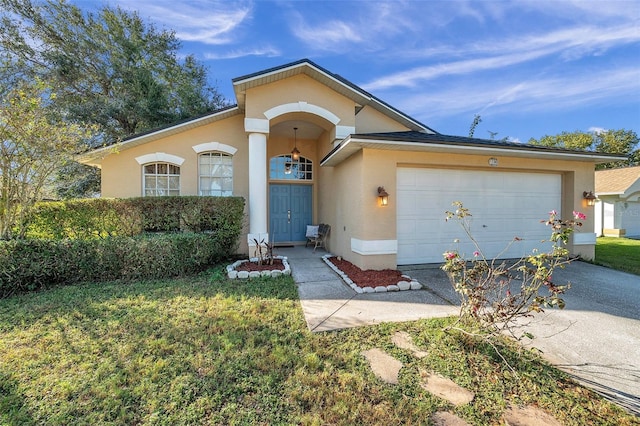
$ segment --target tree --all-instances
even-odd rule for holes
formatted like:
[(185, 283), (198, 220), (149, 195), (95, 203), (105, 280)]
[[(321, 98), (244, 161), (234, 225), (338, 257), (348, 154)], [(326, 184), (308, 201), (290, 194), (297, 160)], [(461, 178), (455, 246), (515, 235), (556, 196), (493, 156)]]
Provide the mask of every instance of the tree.
[(585, 132), (581, 131), (569, 132), (563, 132), (557, 135), (552, 136), (546, 135), (538, 140), (531, 138), (528, 143), (532, 144), (570, 149), (583, 150), (606, 153), (621, 154), (630, 157), (627, 161), (619, 161), (596, 165), (596, 170), (611, 168), (622, 167), (640, 164), (640, 141), (636, 133), (629, 130), (621, 129), (619, 130), (609, 130), (593, 132)]
[(101, 174), (99, 168), (88, 166), (74, 161), (70, 161), (56, 171), (53, 187), (56, 196), (62, 199), (85, 198), (98, 196), (100, 193), (100, 183)]
[(469, 137), (472, 138), (474, 137), (475, 131), (475, 130), (477, 127), (482, 121), (481, 117), (479, 114), (475, 114), (474, 117), (473, 121), (470, 127), (469, 133)]
[(65, 123), (50, 104), (56, 97), (42, 82), (31, 83), (23, 82), (1, 98), (0, 103), (0, 240), (22, 235), (25, 219), (34, 203), (40, 199), (44, 189), (57, 169), (66, 163), (73, 153), (77, 151), (82, 140), (88, 136), (89, 130), (77, 124)]
[(172, 31), (157, 28), (141, 19), (137, 13), (105, 6), (94, 13), (86, 13), (63, 0), (48, 0), (41, 2), (30, 0), (0, 0), (4, 12), (0, 26), (0, 44), (14, 62), (20, 62), (27, 77), (45, 80), (58, 94), (55, 102), (69, 121), (99, 126), (99, 131), (88, 144), (97, 145), (115, 142), (131, 135), (214, 110), (224, 105), (225, 101), (216, 89), (208, 86), (206, 69), (191, 55), (179, 61), (180, 42)]

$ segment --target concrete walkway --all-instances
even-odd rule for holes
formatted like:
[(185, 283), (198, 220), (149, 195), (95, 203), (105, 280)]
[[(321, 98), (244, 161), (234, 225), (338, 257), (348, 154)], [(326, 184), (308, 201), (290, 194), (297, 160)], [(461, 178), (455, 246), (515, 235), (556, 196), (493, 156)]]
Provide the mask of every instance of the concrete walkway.
[(294, 248), (277, 248), (276, 254), (288, 257), (293, 277), (297, 284), (300, 300), (309, 329), (315, 332), (326, 331), (374, 324), (385, 322), (401, 322), (433, 317), (443, 317), (457, 314), (459, 309), (449, 301), (428, 290), (417, 290), (388, 293), (380, 293), (358, 294), (343, 282), (339, 276), (325, 264), (321, 257), (327, 253), (319, 248), (314, 254), (312, 248), (296, 247)]
[[(557, 271), (553, 276), (556, 283), (572, 282), (572, 287), (564, 297), (567, 304), (565, 311), (549, 309), (546, 313), (536, 316), (526, 329), (536, 336), (529, 344), (539, 349), (547, 360), (611, 400), (640, 415), (640, 277), (582, 262), (574, 262), (565, 269)], [(345, 284), (320, 258), (327, 253), (320, 249), (315, 253), (309, 248), (277, 248), (277, 254), (287, 256), (298, 288), (300, 300), (309, 329), (315, 332), (333, 330), (387, 322), (400, 322), (459, 314), (458, 298), (443, 271), (436, 267), (417, 265), (401, 268), (402, 272), (417, 280), (424, 286), (423, 290), (388, 293), (358, 294)]]

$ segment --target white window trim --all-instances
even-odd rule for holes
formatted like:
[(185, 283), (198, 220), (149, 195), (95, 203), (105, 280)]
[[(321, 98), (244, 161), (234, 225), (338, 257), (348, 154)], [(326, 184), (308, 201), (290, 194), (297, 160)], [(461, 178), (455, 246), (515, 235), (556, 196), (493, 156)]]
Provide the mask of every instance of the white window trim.
[(178, 156), (173, 155), (162, 152), (158, 152), (151, 154), (147, 154), (134, 158), (140, 165), (144, 165), (150, 163), (170, 163), (181, 167), (185, 160), (185, 159)]
[(192, 149), (198, 154), (209, 152), (222, 152), (233, 156), (237, 152), (236, 148), (229, 145), (218, 142), (208, 142), (192, 146)]
[(340, 117), (334, 114), (330, 111), (322, 107), (302, 101), (284, 104), (276, 106), (268, 110), (263, 113), (266, 118), (270, 120), (287, 113), (304, 112), (313, 114), (325, 119), (334, 125), (337, 125), (340, 121)]

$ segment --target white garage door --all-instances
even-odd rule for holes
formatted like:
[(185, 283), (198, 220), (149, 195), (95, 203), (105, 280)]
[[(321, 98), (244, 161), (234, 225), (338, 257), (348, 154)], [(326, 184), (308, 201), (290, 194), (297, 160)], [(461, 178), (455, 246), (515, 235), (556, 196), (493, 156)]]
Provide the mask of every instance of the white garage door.
[(640, 237), (640, 202), (622, 202), (620, 207), (622, 208), (621, 213), (623, 216), (623, 221), (622, 226), (626, 231), (626, 236), (633, 237)]
[[(456, 249), (470, 258), (476, 249), (456, 221), (445, 222), (445, 211), (453, 209), (452, 202), (459, 201), (472, 212), (471, 231), (486, 257), (517, 258), (529, 253), (535, 248), (547, 251), (551, 245), (540, 242), (550, 237), (550, 229), (541, 222), (551, 210), (561, 211), (561, 175), (550, 174), (417, 168), (398, 168), (397, 173), (398, 208), (397, 213), (398, 264), (442, 263), (444, 251)], [(507, 245), (515, 237), (521, 238), (505, 251)], [(457, 238), (460, 242), (454, 243)]]

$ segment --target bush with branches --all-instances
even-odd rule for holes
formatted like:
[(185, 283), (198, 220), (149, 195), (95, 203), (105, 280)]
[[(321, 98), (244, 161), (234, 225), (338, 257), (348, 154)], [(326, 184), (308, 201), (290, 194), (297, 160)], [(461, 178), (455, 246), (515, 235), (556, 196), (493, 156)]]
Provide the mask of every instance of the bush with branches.
[[(469, 259), (457, 250), (448, 251), (443, 254), (445, 262), (442, 268), (448, 275), (455, 290), (461, 298), (460, 322), (464, 323), (464, 329), (489, 341), (506, 332), (517, 338), (515, 331), (520, 320), (550, 307), (564, 308), (565, 303), (561, 296), (570, 287), (570, 283), (559, 285), (553, 282), (553, 272), (558, 268), (563, 268), (573, 260), (566, 246), (570, 236), (576, 227), (582, 226), (582, 220), (586, 219), (584, 214), (574, 211), (572, 220), (561, 219), (556, 211), (549, 212), (549, 218), (541, 221), (551, 228), (551, 249), (546, 252), (535, 250), (530, 254), (519, 259), (511, 260), (489, 259), (484, 256), (479, 243), (471, 233), (470, 221), (471, 213), (461, 202), (454, 202), (455, 211), (446, 211), (446, 220), (456, 220), (476, 249)], [(521, 240), (517, 236), (508, 244), (504, 252), (513, 244)], [(533, 337), (526, 332), (524, 336)]]

